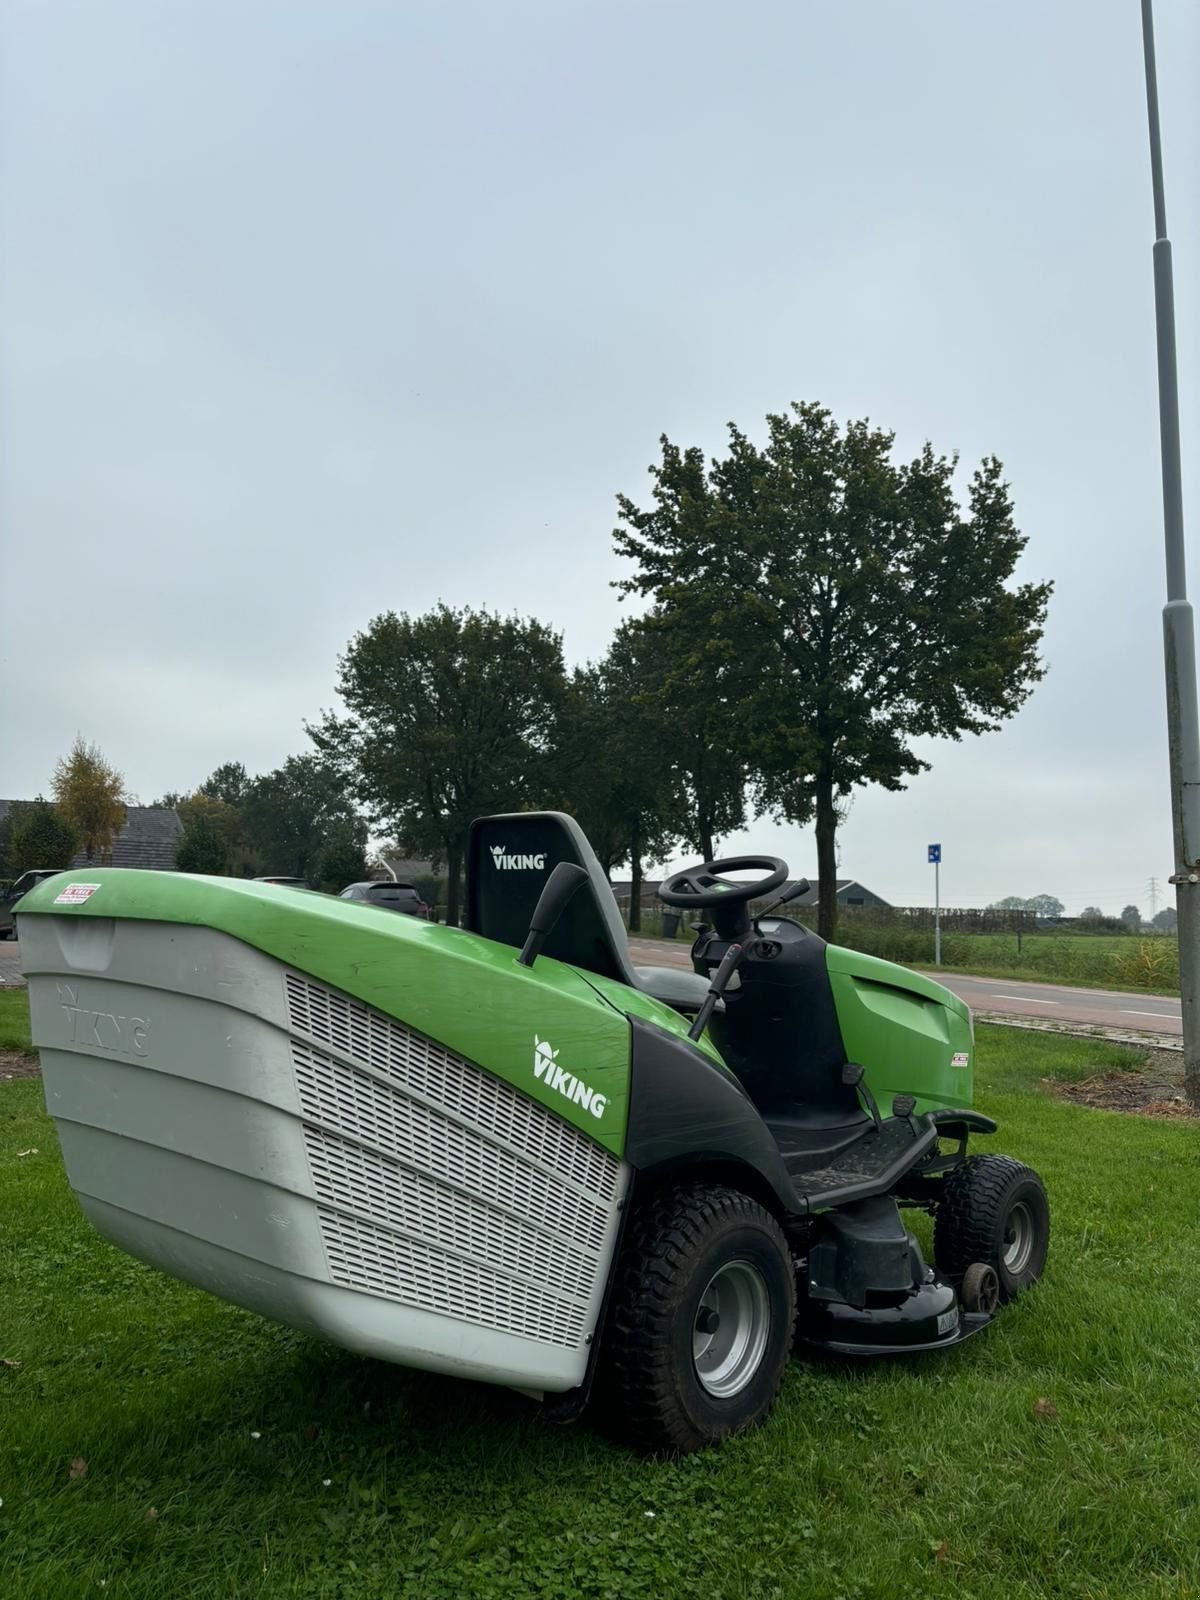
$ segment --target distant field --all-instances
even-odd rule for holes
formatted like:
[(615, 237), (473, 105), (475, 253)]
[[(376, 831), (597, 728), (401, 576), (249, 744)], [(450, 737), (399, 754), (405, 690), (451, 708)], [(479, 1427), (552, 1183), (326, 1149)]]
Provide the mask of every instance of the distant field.
[[(1040, 933), (1018, 937), (1014, 934), (945, 934), (942, 939), (942, 965), (963, 973), (1121, 989), (1141, 989), (1164, 993), (1178, 993), (1178, 945), (1173, 935), (1136, 936)], [(839, 923), (837, 943), (911, 966), (930, 967), (934, 961), (934, 934), (866, 924), (853, 917), (843, 917)], [(660, 933), (661, 923), (657, 913), (643, 913), (643, 932), (652, 938)], [(684, 925), (679, 934), (680, 940), (692, 937)]]
[[(1074, 984), (1168, 992), (1178, 992), (1178, 948), (1175, 938), (1102, 935), (1022, 935), (1019, 948), (1015, 934), (953, 934), (942, 936), (942, 965), (968, 972)], [(860, 927), (846, 922), (839, 928), (838, 941), (908, 965), (931, 966), (934, 954), (932, 934)]]

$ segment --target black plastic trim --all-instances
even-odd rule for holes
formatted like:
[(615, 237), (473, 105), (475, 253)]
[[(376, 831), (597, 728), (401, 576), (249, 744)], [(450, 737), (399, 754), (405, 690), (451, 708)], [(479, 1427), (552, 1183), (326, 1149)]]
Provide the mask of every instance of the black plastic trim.
[(998, 1131), (998, 1123), (993, 1119), (977, 1111), (951, 1108), (944, 1108), (929, 1112), (928, 1115), (940, 1132), (958, 1126), (970, 1131), (991, 1134)]
[(842, 1341), (824, 1341), (803, 1337), (798, 1341), (806, 1351), (855, 1358), (916, 1355), (946, 1350), (958, 1346), (968, 1338), (980, 1332), (994, 1320), (994, 1316), (984, 1313), (964, 1313), (953, 1335), (947, 1338), (923, 1344), (879, 1345), (850, 1343)]
[(763, 1119), (737, 1080), (696, 1046), (643, 1019), (630, 1017), (632, 1036), (630, 1099), (625, 1158), (642, 1176), (692, 1168), (744, 1168), (756, 1173), (785, 1217), (804, 1213), (808, 1210), (794, 1188), (777, 1145)]
[(575, 1422), (587, 1407), (595, 1384), (612, 1296), (623, 1251), (628, 1224), (633, 1211), (633, 1194), (637, 1179), (635, 1174), (621, 1202), (618, 1224), (599, 1312), (593, 1334), (584, 1376), (580, 1384), (573, 1389), (545, 1395), (541, 1404), (541, 1414), (549, 1423), (566, 1425)]

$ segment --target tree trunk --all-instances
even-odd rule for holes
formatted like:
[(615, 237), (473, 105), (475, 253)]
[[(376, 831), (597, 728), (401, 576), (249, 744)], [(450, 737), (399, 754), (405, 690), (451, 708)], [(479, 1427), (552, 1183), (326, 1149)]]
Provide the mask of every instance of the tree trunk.
[(835, 851), (837, 816), (834, 800), (832, 779), (819, 774), (816, 785), (816, 830), (818, 881), (818, 934), (831, 943), (836, 936), (837, 914), (836, 856)]
[(641, 924), (641, 900), (642, 878), (641, 843), (641, 830), (639, 825), (635, 825), (632, 833), (630, 846), (631, 880), (628, 926), (630, 932), (640, 932)]
[(701, 836), (700, 841), (703, 860), (707, 863), (715, 859), (715, 841), (710, 826), (706, 820), (701, 821)]
[(446, 921), (448, 926), (458, 926), (460, 919), (460, 880), (462, 860), (462, 840), (447, 841), (446, 855), (447, 859), (447, 902)]

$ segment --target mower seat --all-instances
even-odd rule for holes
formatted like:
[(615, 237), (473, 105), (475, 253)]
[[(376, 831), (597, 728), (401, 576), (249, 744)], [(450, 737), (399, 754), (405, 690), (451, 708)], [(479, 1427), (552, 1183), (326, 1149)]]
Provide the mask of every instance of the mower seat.
[(482, 936), (519, 948), (523, 945), (537, 900), (553, 867), (564, 861), (584, 868), (589, 881), (575, 894), (542, 949), (546, 955), (637, 989), (684, 1013), (696, 1013), (708, 992), (708, 980), (692, 972), (654, 966), (636, 967), (630, 959), (626, 932), (610, 883), (577, 821), (562, 812), (500, 814), (474, 820), (468, 834), (466, 927)]

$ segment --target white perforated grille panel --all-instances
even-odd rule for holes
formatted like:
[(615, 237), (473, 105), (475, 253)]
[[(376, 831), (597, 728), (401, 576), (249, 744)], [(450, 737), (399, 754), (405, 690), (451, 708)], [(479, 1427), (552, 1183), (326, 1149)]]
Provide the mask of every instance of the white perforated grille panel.
[(336, 1282), (470, 1322), (569, 1347), (577, 1346), (584, 1332), (587, 1303), (561, 1301), (548, 1292), (426, 1246), (417, 1241), (365, 1225), (332, 1209), (318, 1208), (325, 1244)]
[(616, 1158), (499, 1079), (403, 1025), (299, 975), (287, 974), (293, 1062), (324, 1245), (335, 1283), (480, 1325), (574, 1348), (583, 1339), (605, 1266), (622, 1172)]
[(481, 1253), (485, 1261), (536, 1283), (553, 1283), (587, 1297), (596, 1274), (594, 1257), (518, 1218), (419, 1172), (310, 1126), (304, 1132), (318, 1199), (355, 1211), (362, 1219), (383, 1221), (436, 1247), (451, 1242), (458, 1250)]
[(542, 1165), (604, 1199), (614, 1198), (620, 1164), (606, 1151), (537, 1104), (453, 1052), (368, 1007), (291, 972), (286, 977), (289, 1011), (293, 1028), (371, 1068), (396, 1085), (443, 1106)]

